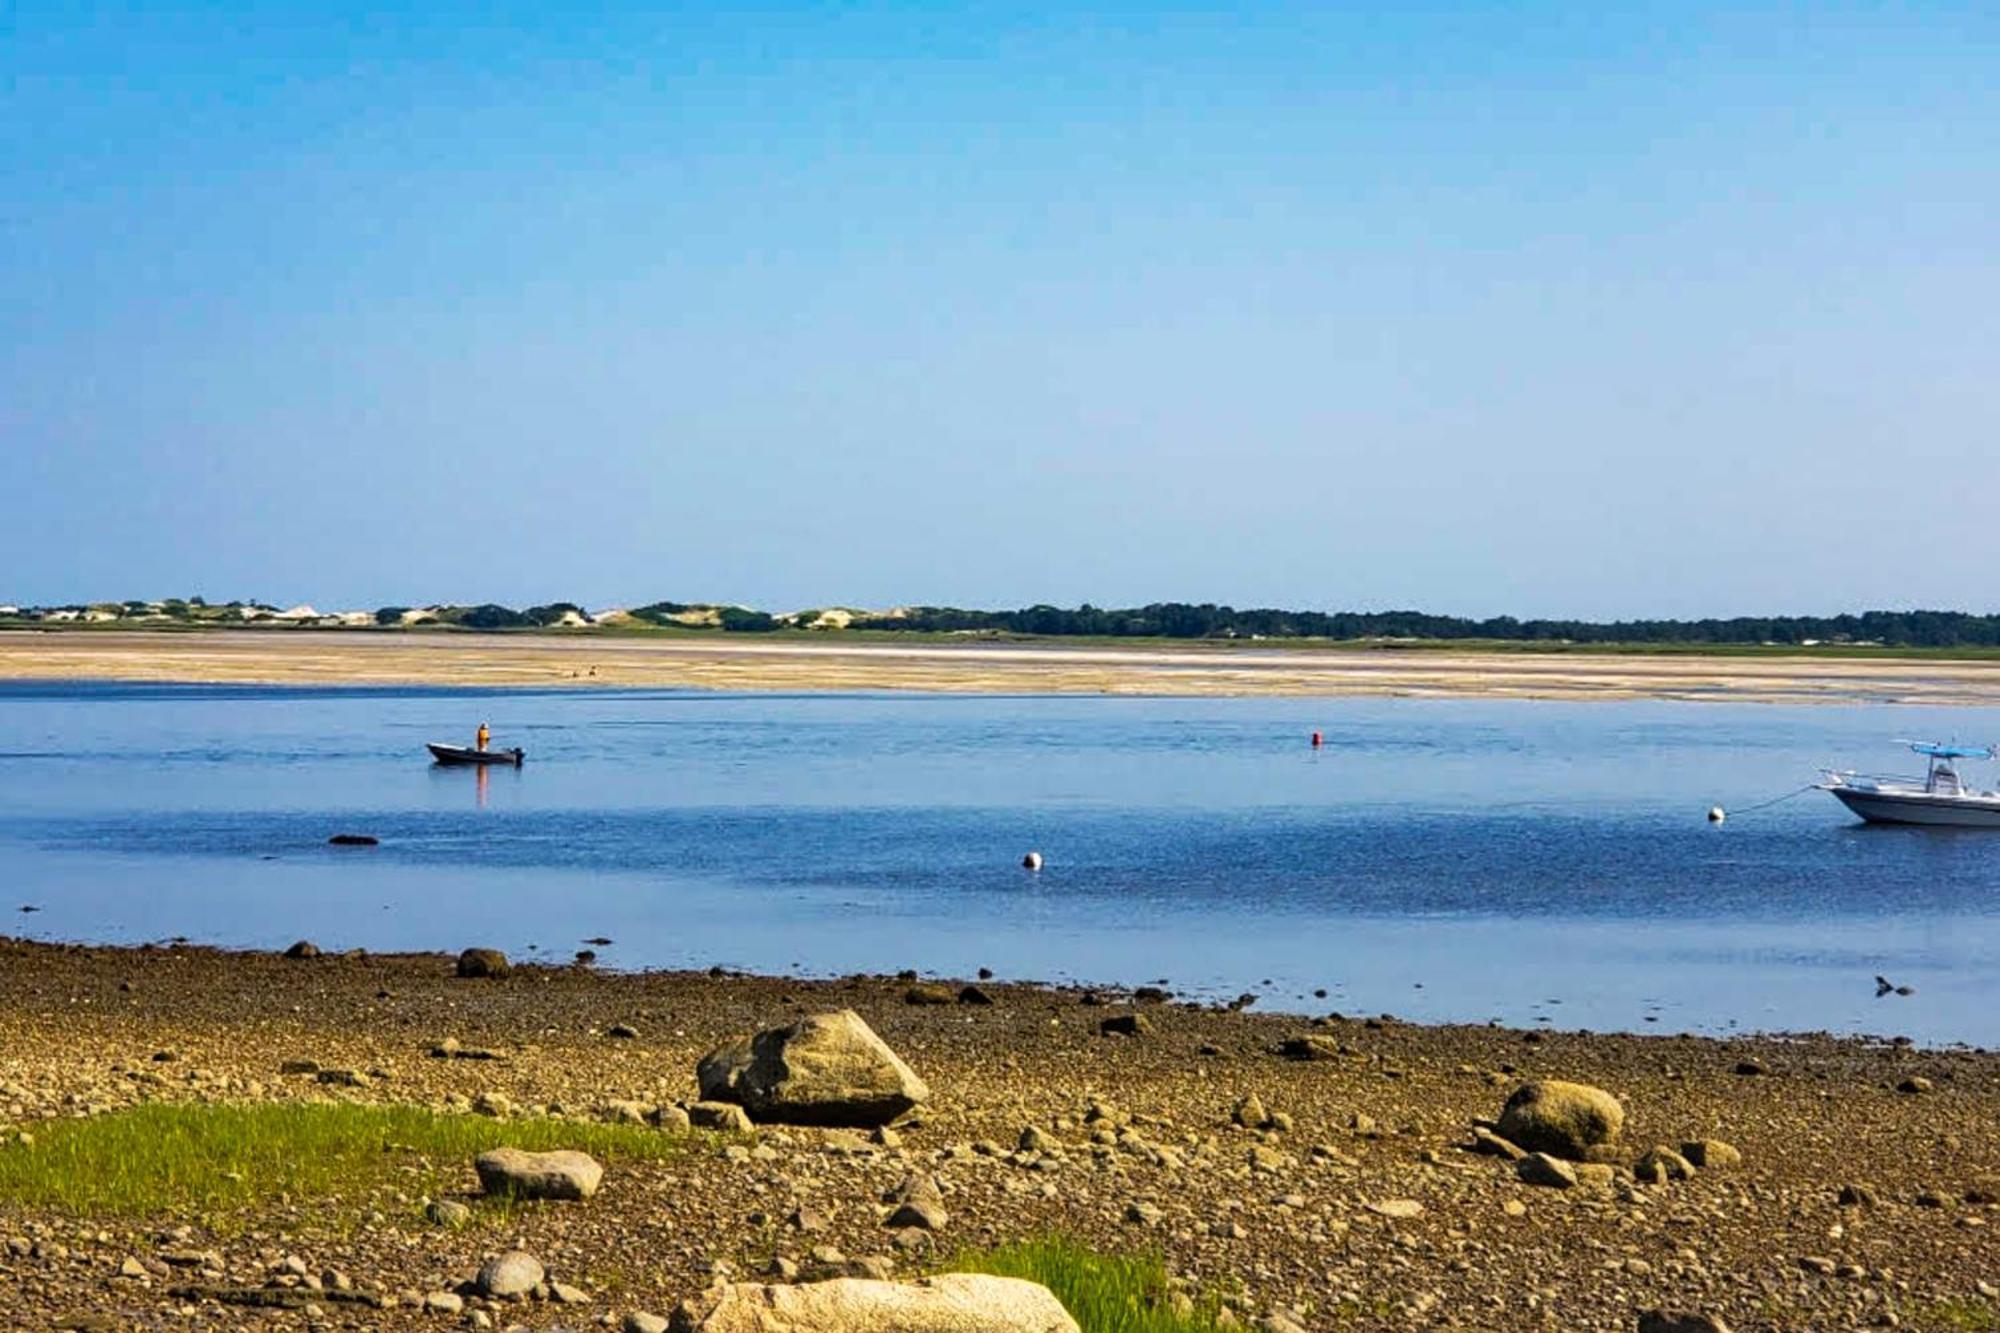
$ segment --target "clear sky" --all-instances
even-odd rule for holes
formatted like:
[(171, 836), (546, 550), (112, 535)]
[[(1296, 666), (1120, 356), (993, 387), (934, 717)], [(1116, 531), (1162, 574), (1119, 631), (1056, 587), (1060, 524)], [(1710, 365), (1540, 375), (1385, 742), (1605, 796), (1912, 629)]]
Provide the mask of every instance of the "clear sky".
[(1617, 617), (2000, 604), (2000, 7), (1961, 4), (1032, 6), (919, 4), (714, 6), (8, 4), (0, 26), (0, 602), (197, 594), (352, 607), (418, 600), (728, 600), (764, 606), (1213, 600), (1255, 605)]

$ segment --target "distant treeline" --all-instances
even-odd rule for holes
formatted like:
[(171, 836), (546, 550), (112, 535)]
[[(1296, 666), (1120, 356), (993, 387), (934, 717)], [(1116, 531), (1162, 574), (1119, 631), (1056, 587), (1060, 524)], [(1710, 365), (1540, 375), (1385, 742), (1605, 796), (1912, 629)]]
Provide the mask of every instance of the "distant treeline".
[(1131, 609), (1032, 607), (1009, 611), (977, 611), (940, 607), (913, 607), (891, 615), (856, 616), (851, 628), (878, 630), (981, 631), (1057, 636), (1200, 638), (1285, 638), (1462, 640), (1473, 639), (1582, 643), (1733, 644), (1737, 645), (1835, 643), (1938, 647), (2000, 645), (2000, 616), (1941, 611), (1877, 611), (1829, 617), (1740, 617), (1731, 619), (1596, 621), (1500, 618), (1472, 619), (1409, 611), (1335, 612), (1241, 609), (1211, 604), (1158, 603)]
[(772, 613), (739, 606), (662, 601), (625, 610), (590, 612), (577, 602), (556, 602), (517, 610), (500, 604), (405, 606), (323, 614), (305, 606), (284, 610), (258, 602), (211, 603), (195, 598), (37, 608), (0, 605), (0, 623), (51, 622), (305, 625), (327, 627), (454, 627), (473, 630), (614, 627), (622, 624), (739, 633), (800, 629), (829, 633), (851, 630), (999, 635), (1190, 639), (1299, 639), (1421, 641), (1493, 640), (1557, 644), (1786, 645), (1846, 644), (1936, 648), (2000, 648), (2000, 616), (1936, 610), (1875, 611), (1826, 617), (1740, 617), (1727, 619), (1594, 621), (1561, 619), (1463, 618), (1411, 611), (1319, 612), (1169, 602), (1124, 609), (1038, 605), (1008, 611), (921, 606), (878, 612), (838, 609)]

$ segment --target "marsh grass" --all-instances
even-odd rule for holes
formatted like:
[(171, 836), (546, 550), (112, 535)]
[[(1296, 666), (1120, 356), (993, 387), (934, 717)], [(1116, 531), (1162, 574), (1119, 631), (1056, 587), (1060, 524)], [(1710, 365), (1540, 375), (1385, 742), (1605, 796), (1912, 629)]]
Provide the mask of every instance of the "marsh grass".
[(946, 1266), (950, 1271), (975, 1272), (1026, 1279), (1047, 1286), (1087, 1333), (1210, 1333), (1223, 1327), (1215, 1302), (1197, 1303), (1191, 1313), (1176, 1313), (1171, 1302), (1172, 1289), (1162, 1261), (1157, 1256), (1104, 1254), (1066, 1237), (1050, 1236), (983, 1251), (968, 1251), (955, 1256)]
[(274, 1203), (319, 1204), (359, 1211), (390, 1189), (412, 1196), (453, 1191), (466, 1181), (474, 1154), (505, 1145), (531, 1150), (577, 1149), (605, 1159), (671, 1160), (702, 1140), (639, 1126), (441, 1114), (418, 1107), (321, 1103), (234, 1105), (152, 1103), (90, 1118), (37, 1122), (33, 1142), (0, 1145), (0, 1201), (87, 1217), (201, 1216), (212, 1219)]

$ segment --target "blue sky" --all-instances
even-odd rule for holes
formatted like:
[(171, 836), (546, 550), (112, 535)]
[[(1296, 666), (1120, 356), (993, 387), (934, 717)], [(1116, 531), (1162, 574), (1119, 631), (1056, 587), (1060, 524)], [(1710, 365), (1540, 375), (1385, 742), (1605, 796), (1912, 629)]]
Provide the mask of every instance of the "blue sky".
[(759, 605), (1187, 601), (1606, 617), (2000, 604), (2000, 245), (2000, 12), (1989, 5), (1068, 7), (937, 5), (707, 7), (59, 5), (17, 0), (0, 14), (0, 601), (191, 594), (359, 606), (418, 600), (733, 600)]

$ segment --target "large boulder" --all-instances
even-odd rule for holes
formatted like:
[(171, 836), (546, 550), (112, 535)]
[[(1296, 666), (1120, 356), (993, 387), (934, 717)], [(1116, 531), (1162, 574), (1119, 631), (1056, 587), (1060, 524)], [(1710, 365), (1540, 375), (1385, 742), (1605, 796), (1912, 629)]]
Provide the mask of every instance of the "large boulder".
[(947, 1274), (908, 1283), (846, 1278), (802, 1285), (734, 1284), (714, 1287), (677, 1307), (669, 1324), (674, 1333), (1080, 1333), (1079, 1326), (1047, 1288), (1025, 1280), (974, 1274)]
[(794, 1024), (727, 1041), (700, 1062), (697, 1071), (703, 1100), (737, 1102), (758, 1122), (864, 1127), (887, 1124), (929, 1099), (929, 1088), (852, 1010), (811, 1015)]
[(500, 1148), (480, 1154), (473, 1163), (485, 1194), (530, 1199), (579, 1200), (589, 1198), (597, 1190), (603, 1175), (601, 1164), (585, 1153), (568, 1150), (538, 1153), (511, 1148)]
[(1624, 1116), (1622, 1105), (1609, 1092), (1587, 1085), (1556, 1080), (1539, 1080), (1522, 1085), (1506, 1101), (1496, 1128), (1501, 1137), (1529, 1152), (1541, 1152), (1575, 1161), (1587, 1160), (1593, 1148), (1614, 1143), (1622, 1131)]

